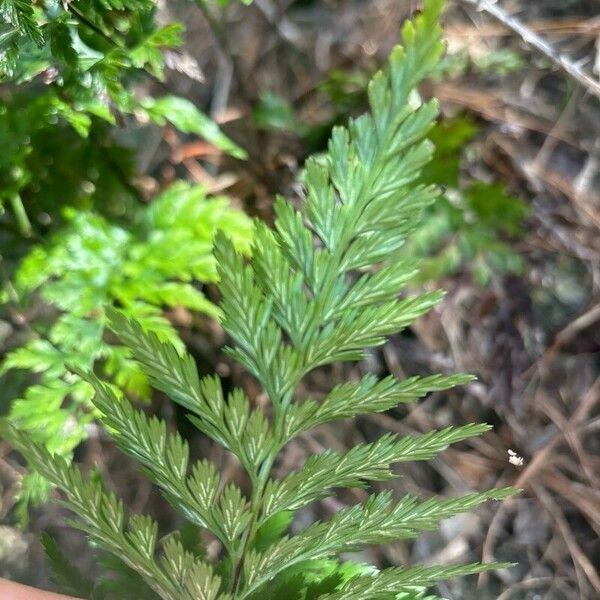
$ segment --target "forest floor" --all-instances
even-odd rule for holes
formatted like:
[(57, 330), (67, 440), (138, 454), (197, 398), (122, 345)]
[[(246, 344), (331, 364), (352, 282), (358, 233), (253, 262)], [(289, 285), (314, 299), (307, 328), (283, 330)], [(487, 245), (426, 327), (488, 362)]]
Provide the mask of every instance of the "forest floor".
[[(600, 326), (600, 100), (491, 17), (464, 1), (449, 2), (445, 34), (452, 61), (445, 76), (428, 83), (422, 93), (439, 97), (444, 120), (468, 115), (478, 127), (470, 158), (462, 167), (468, 176), (501, 183), (530, 207), (523, 232), (512, 244), (524, 264), (518, 273), (495, 273), (481, 286), (469, 264), (433, 283), (449, 292), (439, 307), (358, 365), (317, 371), (305, 382), (306, 394), (318, 397), (334, 382), (356, 377), (366, 370), (403, 377), (421, 373), (466, 371), (477, 374), (478, 381), (449, 393), (434, 394), (420, 404), (306, 436), (290, 447), (282, 472), (301, 462), (307, 454), (328, 447), (343, 449), (388, 430), (405, 433), (481, 420), (495, 425), (491, 434), (448, 451), (431, 463), (410, 464), (397, 470), (403, 477), (393, 484), (398, 493), (455, 495), (465, 490), (513, 485), (524, 490), (520, 496), (449, 521), (415, 543), (395, 543), (368, 557), (383, 566), (419, 561), (441, 563), (498, 560), (518, 562), (518, 567), (471, 580), (441, 583), (438, 594), (449, 599), (591, 600), (600, 596)], [(298, 195), (295, 179), (308, 153), (322, 150), (331, 125), (365, 109), (364, 80), (380, 66), (398, 38), (399, 24), (418, 3), (407, 0), (342, 1), (255, 0), (251, 7), (232, 6), (223, 22), (215, 11), (208, 20), (192, 2), (169, 3), (170, 17), (187, 25), (185, 53), (171, 56), (175, 68), (165, 85), (203, 107), (251, 154), (248, 162), (230, 162), (204, 143), (178, 136), (172, 129), (152, 129), (135, 139), (144, 186), (149, 192), (180, 176), (204, 184), (212, 191), (230, 195), (251, 214), (271, 220), (274, 194)], [(600, 66), (600, 13), (594, 0), (502, 0), (496, 3), (589, 73)], [(128, 462), (103, 440), (91, 439), (77, 458), (101, 466), (133, 511), (146, 510), (158, 516), (166, 531), (170, 525), (164, 503)], [(217, 370), (232, 385), (242, 385), (254, 401), (260, 402), (260, 389), (219, 351), (224, 336), (214, 327), (182, 313), (171, 314), (204, 371)], [(29, 580), (44, 581), (41, 554), (31, 536), (4, 525), (12, 560), (0, 557), (5, 573), (30, 573)], [(68, 535), (57, 523), (59, 508), (42, 508), (32, 515), (31, 532), (49, 528), (68, 542), (82, 564), (92, 564), (79, 537)], [(315, 516), (325, 517), (351, 496), (319, 504)], [(156, 408), (172, 422), (179, 417), (166, 402)], [(509, 463), (509, 450), (524, 458), (522, 467)], [(236, 473), (222, 455), (214, 458)], [(198, 444), (197, 453), (215, 451)]]

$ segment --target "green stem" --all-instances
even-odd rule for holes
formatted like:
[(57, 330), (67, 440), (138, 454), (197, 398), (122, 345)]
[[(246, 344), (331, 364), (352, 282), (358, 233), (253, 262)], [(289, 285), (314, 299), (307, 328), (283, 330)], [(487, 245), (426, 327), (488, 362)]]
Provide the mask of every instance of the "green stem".
[(264, 491), (273, 465), (278, 453), (274, 453), (266, 458), (261, 467), (257, 479), (256, 486), (253, 490), (251, 505), (251, 520), (243, 535), (237, 552), (234, 557), (233, 564), (233, 575), (231, 581), (230, 592), (237, 592), (241, 581), (241, 576), (244, 560), (251, 542), (256, 534), (258, 519), (264, 495)]
[(23, 236), (29, 238), (32, 234), (32, 226), (23, 204), (21, 197), (18, 193), (15, 193), (10, 196), (10, 203), (13, 211), (20, 231)]
[(120, 40), (113, 38), (109, 33), (105, 31), (99, 26), (89, 19), (73, 5), (68, 5), (67, 10), (79, 21), (106, 41), (110, 45), (121, 48), (123, 43), (119, 43)]
[(233, 569), (233, 574), (230, 589), (231, 593), (237, 593), (240, 586), (244, 560), (249, 547), (255, 536), (260, 522), (259, 518), (264, 497), (264, 492), (274, 463), (284, 444), (282, 439), (283, 433), (283, 428), (289, 402), (285, 403), (281, 401), (282, 408), (277, 414), (273, 437), (276, 441), (273, 446), (270, 453), (262, 464), (256, 478), (256, 483), (253, 489), (251, 503), (251, 520), (243, 535), (237, 552), (234, 558)]

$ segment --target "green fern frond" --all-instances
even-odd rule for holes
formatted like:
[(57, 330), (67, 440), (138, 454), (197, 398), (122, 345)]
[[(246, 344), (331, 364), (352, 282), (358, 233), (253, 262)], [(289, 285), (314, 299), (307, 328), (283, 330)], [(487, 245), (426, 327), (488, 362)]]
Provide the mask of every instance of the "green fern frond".
[[(15, 278), (15, 290), (25, 300), (37, 289), (48, 303), (62, 312), (47, 332), (40, 330), (45, 339), (35, 337), (8, 354), (0, 367), (0, 374), (12, 369), (21, 369), (40, 374), (40, 381), (26, 388), (22, 396), (11, 403), (10, 416), (13, 423), (30, 432), (51, 451), (67, 456), (87, 437), (86, 428), (94, 419), (90, 387), (65, 369), (66, 362), (78, 369), (88, 371), (96, 361), (102, 361), (105, 375), (130, 396), (146, 400), (150, 392), (149, 381), (153, 381), (152, 372), (146, 373), (123, 346), (108, 344), (105, 340), (105, 307), (118, 303), (129, 317), (135, 317), (137, 327), (170, 344), (165, 352), (183, 352), (183, 345), (174, 327), (163, 315), (163, 308), (176, 306), (218, 317), (220, 309), (205, 297), (195, 282), (215, 282), (217, 275), (211, 242), (217, 230), (224, 230), (239, 250), (248, 252), (252, 233), (252, 223), (244, 214), (233, 209), (225, 199), (208, 197), (201, 187), (178, 182), (156, 198), (139, 217), (140, 222), (133, 232), (124, 227), (112, 224), (99, 215), (88, 213), (72, 214), (69, 226), (56, 235), (49, 244), (37, 246), (23, 259)], [(44, 498), (48, 488), (36, 477), (37, 491), (31, 495), (27, 486), (23, 488), (23, 501)], [(193, 363), (188, 356), (188, 368), (196, 372)], [(169, 392), (178, 389), (171, 381)]]
[[(335, 128), (324, 164), (309, 158), (305, 179), (307, 199), (303, 215), (282, 199), (277, 200), (275, 231), (257, 226), (252, 265), (246, 265), (223, 240), (217, 239), (217, 257), (223, 297), (223, 326), (239, 346), (230, 353), (247, 367), (264, 385), (277, 411), (290, 403), (291, 395), (299, 380), (310, 370), (333, 361), (360, 359), (363, 348), (380, 344), (439, 301), (439, 293), (426, 294), (418, 298), (397, 300), (399, 274), (392, 268), (394, 254), (403, 244), (407, 233), (416, 226), (420, 210), (436, 197), (434, 188), (415, 188), (414, 182), (433, 151), (425, 138), (436, 116), (435, 103), (420, 104), (413, 88), (436, 64), (443, 50), (438, 20), (441, 3), (429, 3), (427, 10), (403, 31), (405, 46), (393, 51), (387, 73), (379, 72), (368, 87), (372, 113), (350, 123), (349, 129)], [(378, 294), (360, 294), (364, 281), (354, 294), (348, 272), (372, 266), (382, 261), (387, 269), (377, 280)], [(323, 247), (314, 249), (313, 232), (318, 236)], [(289, 336), (291, 344), (282, 341)]]
[(297, 510), (315, 501), (331, 495), (334, 488), (365, 488), (369, 482), (390, 480), (396, 477), (389, 469), (392, 464), (406, 461), (427, 460), (432, 458), (452, 444), (481, 434), (490, 429), (488, 425), (483, 424), (433, 431), (420, 436), (410, 436), (400, 437), (389, 434), (383, 436), (373, 443), (354, 446), (349, 452), (343, 455), (327, 450), (320, 454), (311, 456), (300, 470), (292, 473), (281, 480), (269, 480), (265, 488), (262, 519), (267, 519), (278, 512), (286, 510)]
[(158, 561), (154, 558), (156, 548), (158, 528), (157, 523), (147, 516), (138, 515), (126, 520), (122, 503), (111, 493), (106, 491), (97, 479), (84, 478), (77, 467), (71, 466), (63, 457), (52, 455), (41, 445), (32, 443), (26, 434), (17, 430), (4, 421), (0, 423), (0, 434), (25, 456), (30, 464), (55, 486), (64, 491), (66, 495), (59, 502), (77, 516), (70, 524), (86, 533), (99, 547), (117, 556), (133, 569), (141, 573), (150, 586), (163, 598), (189, 600), (196, 600), (200, 597), (226, 600), (227, 596), (219, 595), (220, 578), (214, 574), (212, 567), (185, 551), (182, 545), (171, 538), (164, 544), (162, 560)]
[(380, 380), (368, 373), (357, 384), (347, 383), (336, 386), (320, 403), (310, 400), (290, 406), (284, 422), (286, 434), (291, 437), (322, 424), (337, 420), (351, 418), (360, 414), (382, 412), (393, 408), (402, 403), (410, 403), (432, 392), (443, 391), (473, 381), (474, 377), (467, 374), (445, 375), (435, 375), (423, 377), (413, 377), (400, 381), (390, 376)]
[(298, 398), (298, 384), (309, 371), (336, 361), (360, 360), (366, 348), (380, 345), (432, 307), (442, 297), (439, 292), (400, 298), (401, 287), (416, 273), (414, 263), (396, 258), (424, 208), (436, 198), (436, 189), (417, 183), (422, 168), (432, 155), (427, 136), (437, 113), (435, 102), (422, 103), (414, 87), (433, 70), (442, 52), (439, 21), (442, 1), (427, 0), (423, 12), (403, 28), (403, 45), (392, 52), (388, 68), (375, 76), (369, 87), (371, 113), (334, 130), (325, 160), (309, 159), (304, 178), (307, 199), (299, 211), (279, 198), (273, 230), (258, 222), (250, 260), (221, 233), (214, 238), (222, 323), (234, 344), (227, 350), (260, 382), (271, 406), (255, 408), (240, 389), (226, 394), (215, 376), (200, 378), (192, 357), (125, 312), (107, 308), (107, 321), (151, 383), (187, 410), (195, 427), (236, 456), (248, 475), (250, 491), (247, 497), (238, 486), (225, 480), (206, 458), (191, 465), (188, 444), (178, 433), (168, 433), (166, 424), (137, 410), (109, 385), (76, 364), (72, 369), (95, 389), (94, 405), (105, 427), (121, 449), (133, 458), (187, 521), (212, 533), (222, 544), (215, 565), (185, 548), (179, 535), (171, 535), (158, 545), (156, 523), (143, 515), (126, 520), (122, 506), (97, 480), (87, 478), (7, 423), (0, 425), (5, 436), (35, 468), (66, 494), (63, 503), (77, 515), (76, 524), (100, 546), (140, 572), (149, 586), (165, 600), (208, 598), (215, 600), (419, 599), (436, 579), (481, 572), (507, 565), (468, 565), (385, 569), (340, 563), (340, 554), (399, 539), (413, 539), (446, 519), (492, 500), (502, 500), (515, 492), (509, 487), (447, 499), (404, 497), (394, 501), (390, 492), (367, 495), (365, 502), (339, 509), (329, 519), (289, 533), (295, 512), (333, 493), (334, 488), (361, 487), (392, 478), (391, 465), (409, 460), (428, 460), (452, 444), (486, 432), (490, 427), (476, 424), (402, 437), (388, 434), (373, 442), (358, 445), (343, 454), (328, 450), (308, 458), (302, 467), (278, 480), (271, 472), (284, 447), (293, 437), (325, 423), (387, 409), (472, 380), (466, 375), (416, 377), (402, 381), (368, 375), (357, 382), (338, 385), (321, 401)]
[(218, 522), (213, 517), (213, 504), (219, 484), (219, 476), (214, 466), (206, 461), (195, 466), (192, 471), (193, 475), (188, 482), (186, 479), (189, 460), (189, 445), (177, 434), (167, 434), (165, 422), (155, 418), (150, 419), (143, 412), (134, 410), (130, 403), (122, 398), (117, 398), (112, 388), (92, 375), (79, 374), (84, 377), (93, 385), (95, 392), (94, 404), (100, 412), (102, 422), (122, 450), (136, 459), (153, 482), (161, 488), (168, 499), (191, 520), (199, 526), (218, 530)]
[[(342, 590), (321, 596), (320, 600), (374, 600), (388, 594), (396, 594), (401, 589), (411, 585), (420, 586), (427, 586), (436, 581), (485, 572), (494, 569), (511, 567), (506, 563), (496, 563), (492, 565), (474, 563), (469, 565), (438, 567), (422, 567), (390, 568), (373, 575), (362, 576), (352, 579), (345, 584)], [(399, 596), (404, 600), (404, 596)]]
[(44, 42), (44, 37), (35, 16), (33, 3), (29, 0), (2, 0), (0, 3), (0, 14), (6, 22), (13, 26), (17, 30), (31, 39), (35, 44), (40, 45)]
[(340, 510), (328, 522), (313, 524), (294, 537), (283, 540), (262, 553), (249, 552), (244, 565), (244, 591), (239, 598), (245, 598), (254, 593), (283, 570), (309, 559), (320, 560), (344, 552), (355, 551), (369, 544), (383, 543), (397, 539), (410, 539), (418, 536), (419, 532), (434, 529), (441, 520), (469, 510), (490, 499), (502, 499), (514, 493), (512, 487), (446, 500), (433, 499), (420, 503), (413, 497), (406, 496), (398, 504), (392, 504), (389, 492), (371, 496), (364, 504)]

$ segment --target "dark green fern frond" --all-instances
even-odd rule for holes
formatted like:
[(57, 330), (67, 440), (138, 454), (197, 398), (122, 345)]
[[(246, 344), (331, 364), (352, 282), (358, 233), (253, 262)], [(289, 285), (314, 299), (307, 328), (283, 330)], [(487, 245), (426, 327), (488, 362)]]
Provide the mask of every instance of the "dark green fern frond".
[(415, 273), (414, 263), (396, 257), (417, 224), (423, 208), (436, 199), (436, 188), (417, 183), (432, 151), (427, 135), (438, 112), (434, 101), (423, 103), (414, 87), (433, 70), (442, 53), (439, 0), (427, 0), (423, 12), (403, 28), (403, 46), (393, 51), (387, 69), (376, 75), (369, 87), (371, 112), (334, 131), (324, 160), (309, 159), (303, 178), (307, 197), (299, 211), (282, 199), (277, 200), (274, 229), (258, 222), (249, 261), (223, 234), (215, 238), (223, 326), (233, 342), (228, 351), (259, 381), (271, 406), (255, 408), (240, 389), (226, 394), (216, 376), (199, 377), (193, 358), (123, 312), (107, 310), (109, 324), (153, 385), (186, 409), (198, 430), (235, 455), (248, 475), (249, 493), (223, 477), (208, 459), (191, 464), (188, 443), (162, 421), (137, 410), (106, 383), (74, 364), (74, 370), (95, 388), (94, 403), (109, 434), (123, 451), (135, 459), (172, 505), (193, 525), (209, 531), (221, 545), (215, 565), (185, 548), (176, 534), (158, 544), (156, 523), (143, 515), (126, 520), (122, 505), (94, 479), (89, 479), (9, 425), (2, 425), (4, 434), (42, 474), (65, 492), (64, 504), (77, 515), (76, 526), (87, 532), (96, 543), (142, 574), (148, 585), (164, 600), (208, 599), (213, 600), (424, 600), (425, 588), (439, 579), (481, 572), (501, 566), (476, 564), (439, 567), (402, 567), (383, 570), (340, 562), (340, 555), (372, 545), (413, 538), (461, 512), (471, 510), (489, 500), (503, 500), (515, 491), (507, 487), (450, 498), (392, 498), (390, 491), (368, 495), (365, 501), (339, 510), (325, 520), (290, 532), (294, 513), (342, 488), (368, 486), (394, 477), (390, 467), (399, 462), (431, 459), (450, 445), (483, 433), (490, 427), (474, 424), (403, 437), (388, 434), (340, 453), (329, 450), (309, 458), (296, 471), (276, 479), (272, 469), (289, 440), (320, 425), (364, 413), (379, 412), (470, 380), (466, 375), (437, 375), (400, 380), (369, 375), (357, 382), (335, 386), (321, 402), (298, 397), (298, 384), (309, 371), (333, 362), (359, 360), (367, 348), (382, 344), (440, 301), (439, 291), (403, 298), (401, 288)]

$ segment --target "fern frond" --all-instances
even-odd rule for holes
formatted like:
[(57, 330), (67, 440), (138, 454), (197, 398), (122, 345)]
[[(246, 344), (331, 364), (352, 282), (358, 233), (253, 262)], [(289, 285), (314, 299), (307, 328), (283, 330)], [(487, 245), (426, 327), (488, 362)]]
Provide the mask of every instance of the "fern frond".
[[(100, 547), (113, 554), (142, 575), (149, 585), (163, 598), (170, 600), (197, 600), (201, 595), (192, 595), (186, 591), (191, 571), (200, 570), (204, 575), (202, 579), (195, 580), (193, 585), (202, 590), (205, 597), (216, 598), (220, 580), (213, 572), (211, 567), (203, 563), (174, 543), (165, 544), (163, 562), (167, 570), (154, 560), (158, 529), (157, 523), (143, 515), (133, 516), (127, 523), (122, 504), (112, 493), (106, 491), (97, 479), (85, 479), (77, 467), (71, 466), (63, 457), (51, 454), (41, 445), (32, 442), (26, 434), (17, 430), (5, 421), (0, 421), (0, 434), (15, 448), (19, 450), (32, 466), (55, 486), (64, 492), (65, 498), (58, 501), (77, 516), (71, 525), (83, 531)], [(177, 564), (181, 566), (179, 570), (174, 569)]]
[(295, 536), (282, 541), (261, 553), (250, 552), (244, 565), (245, 585), (241, 599), (255, 591), (283, 570), (308, 559), (319, 560), (343, 552), (354, 551), (370, 544), (382, 543), (396, 539), (407, 539), (416, 537), (419, 532), (434, 529), (441, 520), (471, 509), (490, 499), (501, 499), (515, 493), (514, 488), (501, 488), (482, 493), (477, 493), (447, 500), (432, 499), (419, 503), (416, 498), (406, 496), (396, 504), (392, 503), (389, 492), (373, 495), (363, 504), (340, 510), (327, 522), (313, 524)]
[(34, 12), (34, 8), (30, 0), (2, 0), (0, 3), (0, 14), (2, 18), (23, 34), (27, 36), (39, 46), (44, 43), (44, 36), (36, 20)]
[[(307, 199), (299, 210), (280, 198), (276, 201), (274, 229), (257, 222), (250, 260), (239, 245), (222, 234), (215, 235), (215, 264), (205, 265), (220, 287), (222, 325), (233, 341), (228, 351), (260, 382), (270, 407), (255, 406), (239, 388), (226, 394), (216, 376), (200, 378), (193, 358), (182, 348), (163, 340), (152, 321), (159, 316), (150, 307), (181, 294), (194, 296), (187, 286), (155, 285), (152, 301), (146, 295), (135, 304), (135, 261), (128, 262), (133, 280), (117, 296), (130, 313), (107, 308), (107, 321), (150, 383), (188, 411), (190, 420), (199, 430), (238, 457), (252, 484), (247, 498), (234, 483), (224, 481), (208, 459), (190, 465), (189, 446), (179, 434), (167, 432), (166, 423), (136, 410), (107, 384), (76, 364), (74, 371), (93, 386), (100, 419), (121, 449), (139, 462), (146, 473), (188, 521), (213, 533), (225, 548), (215, 568), (185, 548), (179, 536), (168, 537), (157, 560), (157, 524), (143, 515), (126, 521), (121, 504), (96, 481), (83, 478), (80, 472), (9, 426), (0, 424), (7, 437), (43, 475), (67, 494), (63, 503), (80, 517), (76, 524), (101, 546), (141, 573), (161, 598), (227, 600), (379, 599), (422, 600), (425, 587), (437, 579), (498, 568), (499, 564), (386, 569), (339, 563), (340, 554), (399, 539), (411, 539), (438, 526), (440, 521), (493, 500), (506, 498), (515, 491), (506, 487), (449, 499), (403, 497), (395, 502), (389, 492), (370, 495), (364, 502), (338, 510), (325, 522), (316, 522), (287, 536), (295, 512), (341, 488), (359, 487), (393, 478), (392, 465), (403, 461), (431, 459), (450, 445), (483, 433), (490, 427), (476, 424), (402, 437), (389, 434), (341, 453), (328, 450), (309, 458), (301, 468), (278, 480), (271, 473), (284, 445), (298, 435), (320, 425), (364, 413), (380, 412), (471, 380), (470, 375), (436, 375), (406, 379), (367, 377), (334, 387), (321, 402), (296, 397), (299, 382), (312, 370), (335, 361), (360, 360), (366, 348), (382, 345), (387, 338), (406, 327), (441, 300), (441, 291), (401, 297), (401, 289), (416, 273), (414, 262), (397, 257), (424, 208), (436, 198), (436, 189), (417, 183), (422, 168), (432, 155), (427, 136), (437, 114), (436, 102), (422, 102), (414, 87), (433, 70), (442, 52), (439, 21), (442, 0), (426, 0), (423, 13), (403, 28), (403, 46), (393, 50), (387, 69), (377, 74), (369, 86), (370, 113), (334, 130), (325, 158), (308, 160), (303, 179)], [(160, 264), (159, 256), (138, 249), (132, 254)], [(158, 240), (161, 251), (171, 246), (176, 257), (181, 250), (168, 239)], [(157, 222), (172, 215), (150, 210), (147, 216)]]
[[(183, 345), (173, 325), (163, 314), (163, 308), (179, 306), (218, 317), (219, 310), (192, 281), (212, 282), (217, 278), (211, 241), (217, 230), (225, 231), (239, 251), (247, 253), (253, 224), (241, 211), (235, 211), (224, 198), (209, 198), (203, 188), (180, 182), (167, 189), (137, 216), (140, 222), (133, 230), (111, 223), (97, 213), (66, 211), (68, 222), (47, 244), (37, 246), (25, 257), (16, 273), (15, 290), (24, 302), (37, 288), (45, 300), (62, 312), (42, 339), (34, 338), (8, 354), (0, 366), (0, 373), (10, 369), (22, 369), (41, 374), (39, 382), (26, 388), (22, 396), (12, 402), (10, 414), (13, 423), (31, 432), (36, 440), (45, 442), (49, 450), (68, 456), (87, 437), (86, 427), (93, 419), (89, 387), (65, 370), (65, 362), (87, 371), (100, 359), (103, 363), (104, 374), (131, 397), (147, 400), (151, 388), (146, 373), (123, 346), (108, 344), (104, 339), (105, 323), (104, 308), (118, 303), (129, 318), (135, 318), (137, 326), (152, 332), (157, 340), (172, 342), (165, 351), (172, 363), (174, 358), (167, 351), (183, 352)], [(184, 367), (195, 380), (187, 382), (192, 389), (198, 379), (193, 363)], [(43, 498), (48, 489), (37, 477), (38, 489), (33, 496)], [(34, 499), (27, 491), (32, 486), (23, 486), (22, 501)]]
[[(492, 569), (505, 568), (512, 566), (508, 563), (494, 563), (493, 565), (476, 563), (466, 565), (448, 566), (389, 568), (372, 575), (360, 576), (353, 579), (344, 584), (342, 590), (323, 595), (319, 600), (375, 600), (387, 595), (396, 595), (400, 589), (404, 589), (408, 586), (428, 586), (436, 581), (486, 572)], [(432, 598), (423, 598), (423, 600), (437, 600)], [(399, 597), (404, 599), (403, 594)], [(409, 595), (409, 600), (413, 600)]]
[(260, 465), (273, 447), (274, 442), (269, 424), (263, 412), (250, 409), (249, 401), (241, 390), (234, 390), (225, 401), (219, 379), (211, 376), (200, 379), (193, 358), (186, 352), (179, 353), (172, 345), (163, 342), (151, 331), (147, 331), (135, 320), (127, 318), (122, 312), (108, 308), (107, 313), (110, 325), (124, 343), (130, 348), (134, 358), (142, 364), (154, 387), (166, 393), (176, 402), (194, 414), (188, 417), (201, 431), (236, 454), (251, 476), (255, 476)]
[[(299, 380), (313, 368), (339, 360), (357, 360), (366, 347), (379, 345), (439, 301), (440, 293), (430, 293), (416, 298), (397, 300), (391, 287), (402, 278), (392, 266), (394, 254), (418, 220), (418, 213), (437, 196), (434, 189), (415, 188), (414, 182), (432, 152), (425, 138), (436, 116), (435, 102), (422, 105), (413, 92), (415, 84), (434, 67), (442, 52), (438, 20), (441, 2), (430, 2), (414, 25), (406, 24), (403, 34), (405, 48), (398, 48), (391, 56), (388, 72), (378, 74), (368, 88), (372, 115), (365, 115), (344, 128), (335, 128), (324, 164), (311, 159), (307, 162), (305, 180), (307, 200), (302, 214), (281, 199), (277, 199), (275, 231), (258, 226), (251, 265), (245, 265), (222, 238), (217, 239), (217, 256), (223, 301), (223, 326), (239, 345), (232, 353), (263, 383), (277, 412), (286, 407)], [(362, 280), (355, 291), (348, 273), (384, 261), (384, 269), (375, 279), (379, 291), (367, 294)], [(323, 248), (313, 248), (313, 232), (318, 236)]]
[(262, 519), (266, 519), (280, 511), (289, 510), (297, 510), (315, 501), (331, 495), (333, 488), (365, 487), (369, 481), (384, 481), (396, 477), (389, 469), (392, 464), (406, 461), (427, 460), (432, 458), (452, 444), (481, 434), (490, 429), (489, 425), (481, 424), (429, 432), (423, 435), (399, 437), (388, 433), (374, 443), (357, 445), (344, 455), (328, 450), (320, 454), (311, 456), (299, 471), (293, 472), (281, 480), (269, 480), (265, 488)]
[(142, 365), (153, 387), (168, 394), (176, 402), (189, 410), (202, 414), (204, 407), (200, 392), (200, 384), (196, 366), (191, 356), (185, 352), (179, 353), (172, 344), (163, 343), (154, 332), (145, 330), (138, 321), (128, 318), (122, 311), (118, 311), (111, 307), (106, 307), (106, 315), (108, 324), (112, 330), (116, 332), (123, 343), (130, 348), (134, 358)]
[(442, 375), (435, 375), (423, 377), (414, 377), (399, 381), (390, 376), (380, 380), (368, 373), (357, 384), (347, 383), (336, 386), (321, 403), (310, 400), (290, 406), (284, 421), (285, 434), (290, 438), (322, 424), (336, 420), (350, 418), (360, 414), (382, 412), (393, 408), (402, 403), (410, 403), (432, 392), (445, 390), (470, 382), (475, 378), (471, 375), (463, 374), (446, 376)]
[(188, 476), (189, 456), (188, 444), (177, 434), (167, 434), (165, 422), (155, 418), (149, 418), (141, 411), (134, 410), (130, 403), (122, 398), (117, 398), (111, 387), (90, 374), (80, 373), (95, 389), (94, 404), (101, 414), (100, 419), (121, 449), (139, 462), (150, 479), (161, 488), (166, 498), (192, 522), (197, 525), (211, 530), (231, 552), (237, 537), (250, 518), (245, 501), (238, 488), (230, 485), (219, 495), (220, 478), (214, 465), (205, 459), (191, 467), (191, 475)]

